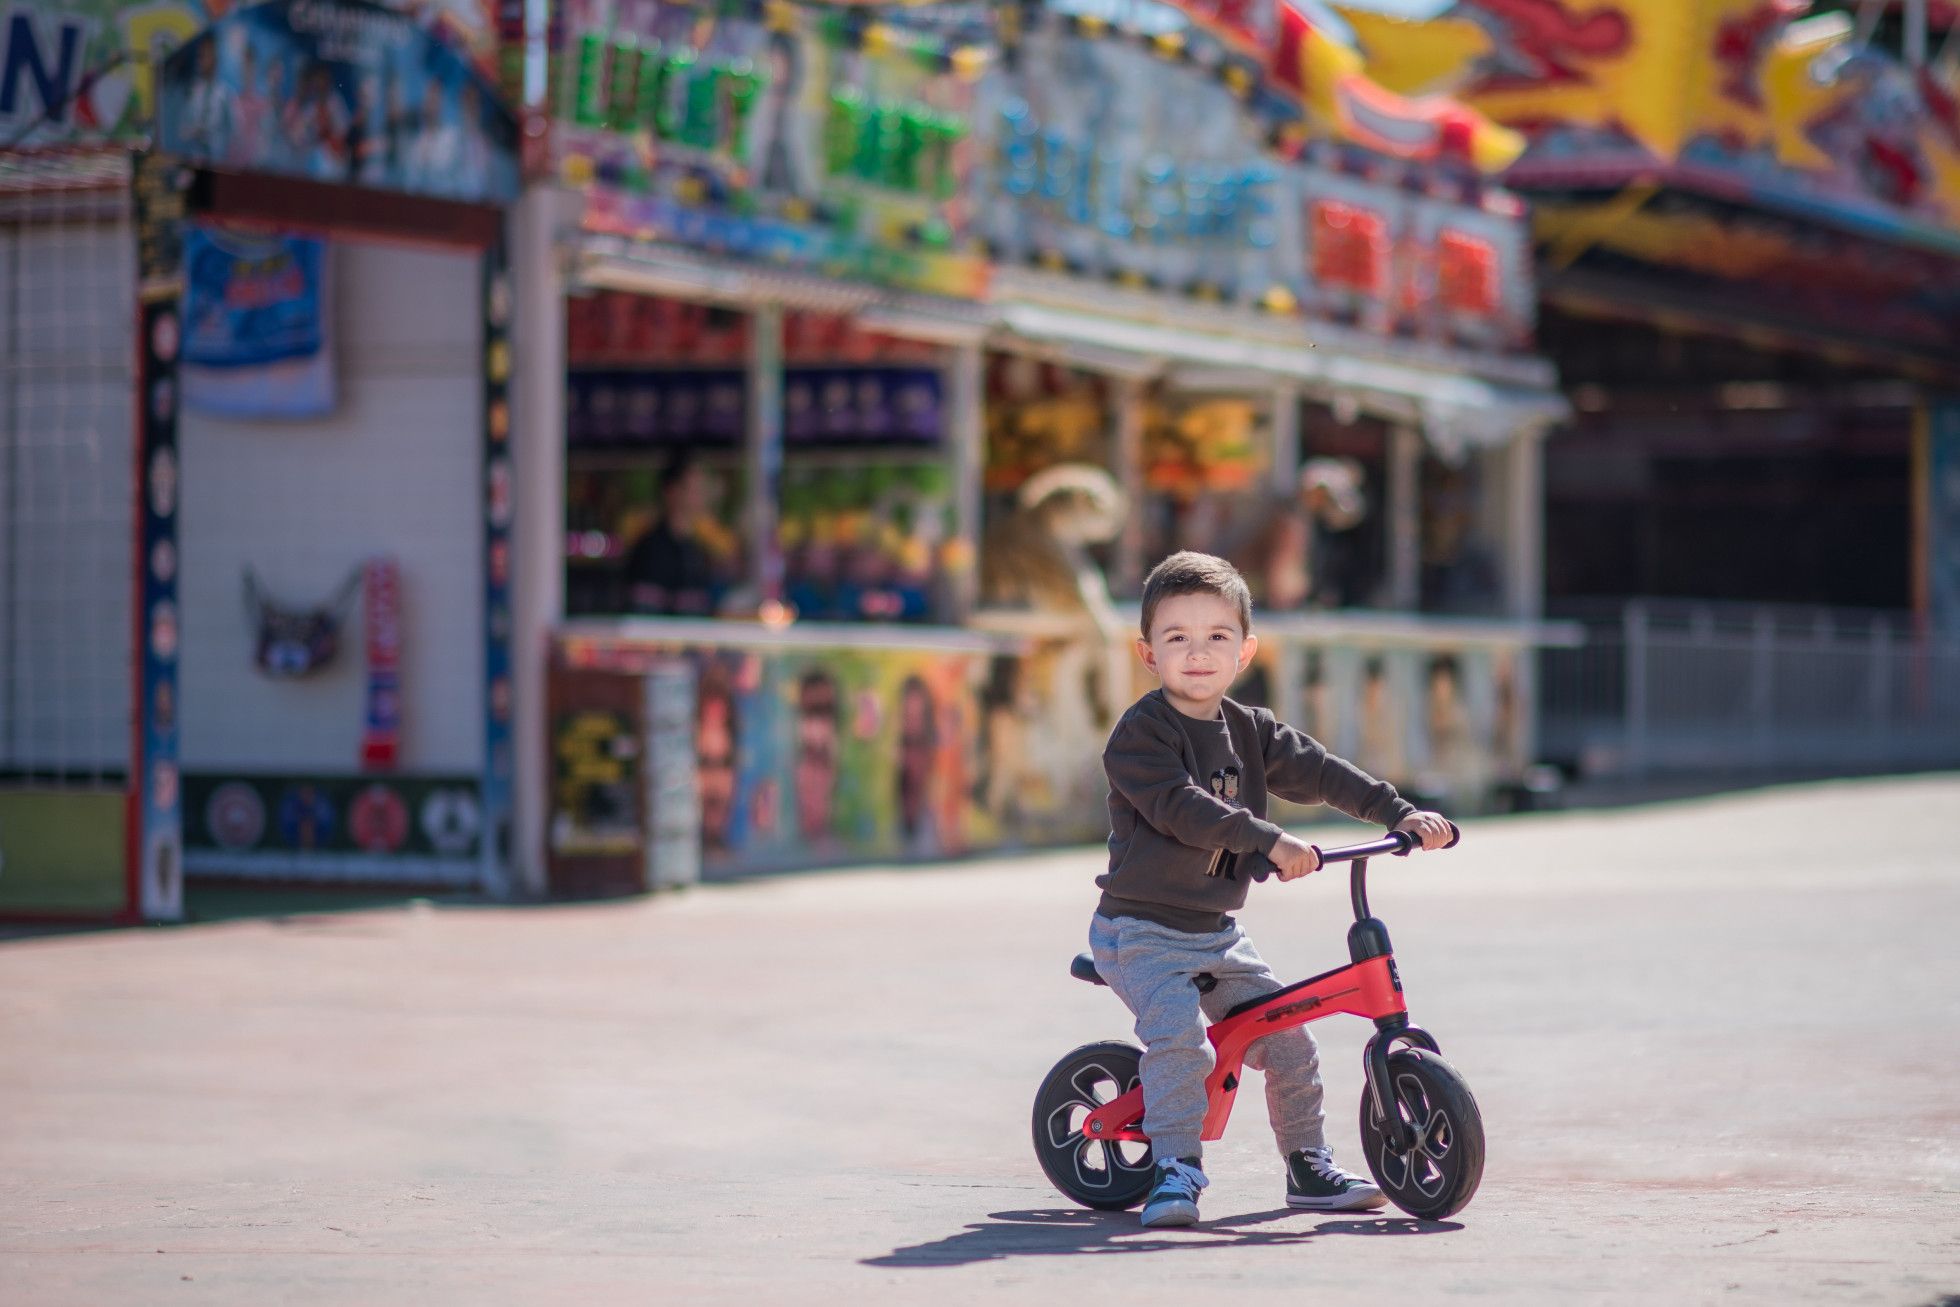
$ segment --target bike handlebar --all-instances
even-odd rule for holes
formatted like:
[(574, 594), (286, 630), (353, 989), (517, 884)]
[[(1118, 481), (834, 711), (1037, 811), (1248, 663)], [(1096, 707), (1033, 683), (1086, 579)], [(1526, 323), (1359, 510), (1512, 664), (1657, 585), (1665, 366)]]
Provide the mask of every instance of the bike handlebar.
[[(1337, 862), (1360, 862), (1376, 856), (1405, 856), (1421, 849), (1420, 839), (1408, 832), (1390, 831), (1381, 839), (1365, 843), (1331, 849), (1315, 848), (1323, 868)], [(1268, 859), (1260, 857), (1263, 866), (1255, 865), (1250, 876), (1254, 881), (1263, 881), (1276, 871)], [(1451, 837), (1444, 849), (1455, 847), (1462, 837), (1460, 827), (1450, 822)]]

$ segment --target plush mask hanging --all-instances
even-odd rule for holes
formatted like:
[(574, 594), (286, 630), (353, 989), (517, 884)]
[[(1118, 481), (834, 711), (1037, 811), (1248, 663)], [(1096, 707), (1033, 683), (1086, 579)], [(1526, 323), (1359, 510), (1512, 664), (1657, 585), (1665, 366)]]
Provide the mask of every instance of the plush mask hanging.
[(331, 664), (338, 650), (339, 635), (361, 583), (362, 571), (356, 567), (328, 605), (308, 610), (287, 609), (271, 601), (249, 566), (243, 575), (247, 613), (256, 631), (255, 661), (261, 672), (276, 679), (296, 679), (311, 675)]

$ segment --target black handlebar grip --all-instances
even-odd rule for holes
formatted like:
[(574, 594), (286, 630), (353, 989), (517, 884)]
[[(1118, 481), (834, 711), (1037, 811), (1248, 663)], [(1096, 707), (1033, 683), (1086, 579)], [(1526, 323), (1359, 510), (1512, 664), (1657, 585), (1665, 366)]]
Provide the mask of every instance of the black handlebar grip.
[[(1397, 830), (1390, 832), (1391, 836), (1400, 836), (1404, 842), (1404, 847), (1393, 856), (1403, 857), (1422, 848), (1420, 839), (1411, 833)], [(1458, 824), (1446, 820), (1452, 836), (1442, 849), (1454, 848), (1460, 841), (1462, 833)]]

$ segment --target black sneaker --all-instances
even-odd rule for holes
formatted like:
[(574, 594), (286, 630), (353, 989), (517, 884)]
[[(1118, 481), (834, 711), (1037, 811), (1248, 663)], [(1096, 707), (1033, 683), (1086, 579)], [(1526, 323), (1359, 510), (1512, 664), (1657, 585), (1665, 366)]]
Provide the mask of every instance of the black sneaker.
[(1287, 1158), (1287, 1202), (1289, 1207), (1323, 1211), (1371, 1210), (1383, 1207), (1387, 1202), (1376, 1184), (1345, 1172), (1333, 1162), (1330, 1149), (1322, 1148), (1296, 1151)]
[(1155, 1180), (1141, 1212), (1141, 1224), (1147, 1227), (1188, 1226), (1198, 1223), (1198, 1195), (1209, 1182), (1195, 1157), (1159, 1161)]

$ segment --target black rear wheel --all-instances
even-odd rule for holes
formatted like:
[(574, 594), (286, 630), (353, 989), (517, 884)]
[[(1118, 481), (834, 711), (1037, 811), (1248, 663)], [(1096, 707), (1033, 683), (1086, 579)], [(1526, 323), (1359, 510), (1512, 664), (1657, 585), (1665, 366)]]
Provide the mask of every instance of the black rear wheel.
[(1059, 1190), (1077, 1204), (1100, 1210), (1121, 1210), (1137, 1206), (1146, 1197), (1155, 1173), (1152, 1149), (1145, 1143), (1093, 1140), (1083, 1137), (1080, 1126), (1090, 1113), (1140, 1084), (1140, 1049), (1121, 1042), (1105, 1042), (1079, 1047), (1059, 1061), (1043, 1080), (1034, 1101), (1032, 1121), (1034, 1148), (1043, 1171)]
[(1385, 1196), (1403, 1211), (1420, 1219), (1440, 1220), (1461, 1210), (1471, 1200), (1480, 1182), (1485, 1156), (1485, 1139), (1480, 1113), (1464, 1079), (1435, 1053), (1403, 1047), (1388, 1055), (1391, 1087), (1401, 1119), (1416, 1131), (1415, 1147), (1406, 1151), (1386, 1136), (1370, 1092), (1364, 1087), (1360, 1114), (1361, 1136), (1368, 1167)]

